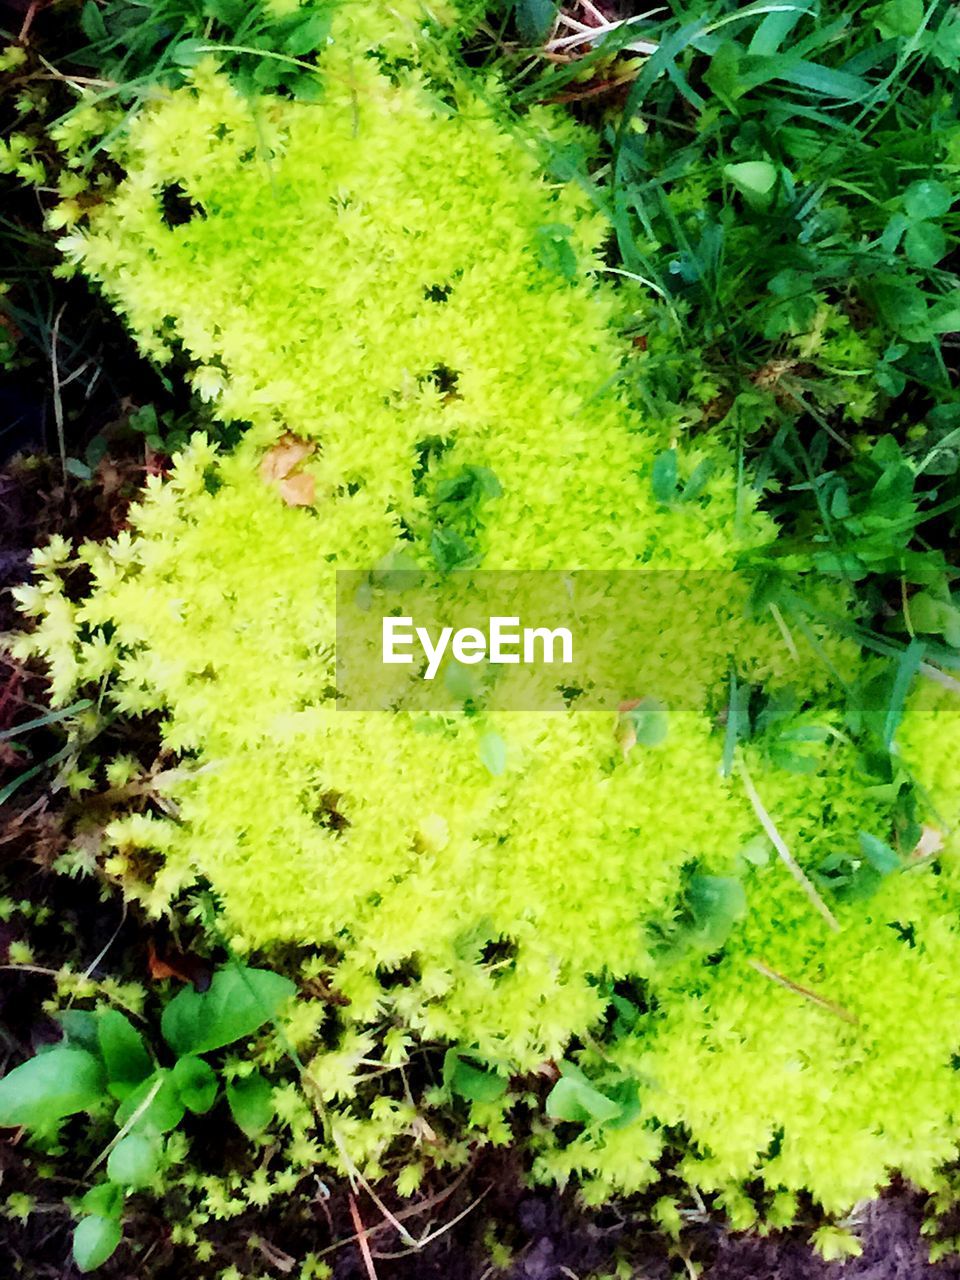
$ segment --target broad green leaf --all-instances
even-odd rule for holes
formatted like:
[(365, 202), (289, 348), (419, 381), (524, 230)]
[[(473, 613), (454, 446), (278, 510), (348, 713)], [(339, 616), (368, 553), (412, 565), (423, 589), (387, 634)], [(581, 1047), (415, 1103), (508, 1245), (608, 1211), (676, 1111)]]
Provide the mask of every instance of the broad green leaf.
[(960, 649), (960, 609), (950, 602), (938, 599), (927, 592), (920, 592), (909, 601), (909, 615), (913, 629), (918, 632), (930, 634), (941, 634), (949, 645)]
[(758, 27), (748, 47), (748, 54), (767, 56), (777, 53), (785, 39), (804, 15), (812, 7), (813, 0), (795, 0), (795, 7), (782, 11), (767, 13)]
[(621, 1106), (593, 1087), (578, 1069), (568, 1062), (560, 1065), (563, 1074), (548, 1096), (546, 1102), (546, 1113), (552, 1119), (584, 1124), (612, 1122), (621, 1115)]
[(84, 1214), (110, 1218), (119, 1218), (123, 1208), (124, 1194), (122, 1188), (114, 1182), (106, 1181), (91, 1188), (82, 1198), (79, 1203), (79, 1210)]
[(197, 1114), (203, 1114), (210, 1110), (216, 1099), (218, 1085), (216, 1075), (211, 1067), (201, 1058), (189, 1055), (179, 1058), (173, 1067), (173, 1079), (181, 1099), (188, 1109)]
[(111, 1181), (122, 1187), (132, 1189), (145, 1186), (153, 1180), (159, 1169), (163, 1145), (158, 1136), (132, 1132), (123, 1138), (111, 1151), (107, 1161), (107, 1174)]
[(449, 572), (457, 568), (468, 568), (476, 559), (476, 550), (458, 531), (440, 525), (431, 532), (430, 549), (438, 568), (443, 572)]
[(98, 1056), (100, 1052), (98, 1029), (99, 1025), (97, 1014), (89, 1011), (66, 1009), (53, 1014), (62, 1027), (66, 1043), (69, 1047), (85, 1049)]
[(920, 221), (911, 224), (906, 231), (904, 239), (904, 250), (910, 262), (916, 266), (927, 268), (934, 266), (944, 258), (948, 248), (945, 233), (937, 224), (929, 221)]
[(616, 1013), (616, 1017), (612, 1034), (617, 1038), (627, 1035), (637, 1024), (641, 1015), (641, 1009), (631, 1001), (614, 993), (610, 997), (610, 1003)]
[(523, 39), (531, 43), (537, 43), (545, 38), (556, 16), (558, 8), (558, 0), (515, 0), (515, 11), (518, 28)]
[(763, 835), (757, 835), (740, 849), (740, 855), (753, 866), (763, 866), (768, 864), (772, 855), (772, 847), (767, 837)]
[(912, 219), (934, 219), (944, 216), (950, 209), (954, 198), (949, 187), (937, 180), (927, 179), (914, 182), (908, 187), (904, 195), (904, 207), (908, 216)]
[(161, 1030), (165, 1040), (178, 1055), (205, 1053), (225, 1046), (253, 1034), (277, 1015), (280, 1008), (297, 990), (289, 979), (270, 971), (236, 966), (220, 970), (215, 974), (207, 991), (199, 993), (192, 988), (183, 989), (166, 1007), (162, 1015)]
[[(152, 1099), (133, 1127), (133, 1132), (168, 1132), (176, 1127), (182, 1120), (185, 1108), (169, 1070), (159, 1069), (134, 1089), (120, 1104), (115, 1119), (119, 1127), (125, 1126), (152, 1093)], [(159, 1085), (154, 1094), (154, 1087)]]
[(325, 85), (319, 73), (305, 70), (298, 74), (287, 79), (285, 88), (299, 101), (314, 104), (321, 102), (325, 96)]
[(861, 77), (839, 69), (800, 59), (786, 60), (773, 78), (810, 90), (823, 96), (853, 102), (861, 100), (870, 92), (870, 83)]
[(752, 193), (757, 196), (765, 196), (772, 188), (777, 179), (777, 168), (766, 160), (743, 160), (738, 164), (723, 164), (723, 173), (739, 191)]
[(931, 309), (929, 316), (929, 326), (932, 332), (936, 334), (960, 332), (960, 305), (951, 302), (946, 298)]
[(233, 26), (239, 23), (249, 10), (248, 0), (204, 0), (203, 7), (203, 13), (228, 26)]
[(90, 41), (94, 43), (106, 39), (108, 34), (99, 5), (93, 0), (87, 0), (83, 7), (80, 17), (80, 22), (83, 32)]
[(723, 167), (723, 174), (749, 201), (766, 203), (776, 184), (778, 175), (777, 168), (769, 161), (759, 160), (728, 164)]
[(667, 712), (661, 703), (651, 698), (644, 698), (634, 707), (622, 714), (621, 721), (630, 726), (633, 732), (634, 742), (638, 745), (651, 747), (660, 745), (668, 736), (669, 724)]
[(653, 462), (651, 476), (651, 484), (654, 498), (661, 503), (667, 503), (675, 499), (678, 485), (678, 466), (676, 449), (669, 449), (658, 453)]
[(746, 897), (742, 884), (736, 878), (697, 874), (691, 878), (687, 889), (686, 901), (694, 920), (696, 942), (710, 951), (716, 950), (725, 943), (737, 921), (743, 918), (747, 908)]
[(258, 1137), (267, 1127), (273, 1119), (275, 1112), (270, 1084), (260, 1073), (256, 1072), (247, 1077), (227, 1082), (226, 1089), (227, 1102), (234, 1120), (247, 1136), (252, 1139)]
[(545, 269), (570, 280), (577, 276), (577, 260), (575, 251), (564, 234), (539, 234), (537, 241), (538, 260)]
[(872, 834), (861, 832), (859, 836), (860, 847), (864, 856), (872, 867), (883, 876), (899, 869), (901, 865), (898, 855), (890, 845)]
[(84, 1274), (94, 1270), (107, 1261), (114, 1253), (122, 1238), (122, 1228), (117, 1218), (110, 1216), (91, 1215), (80, 1220), (75, 1228), (73, 1238), (73, 1257), (79, 1271)]
[(0, 1082), (0, 1128), (25, 1126), (31, 1128), (46, 1127), (66, 1116), (93, 1108), (103, 1098), (106, 1084), (103, 1067), (98, 1058), (83, 1048), (57, 1047), (48, 1052), (37, 1056), (7, 1074)]
[(97, 1020), (98, 1040), (110, 1083), (138, 1084), (153, 1071), (153, 1061), (142, 1038), (126, 1017), (116, 1009), (100, 1010)]
[(701, 496), (715, 469), (714, 459), (706, 458), (698, 463), (680, 492), (679, 499), (682, 503), (694, 501)]
[(894, 331), (909, 339), (921, 340), (928, 335), (930, 327), (929, 308), (923, 292), (914, 285), (903, 283), (899, 280), (883, 279), (873, 287), (877, 305), (883, 317)]
[(191, 67), (198, 65), (208, 54), (211, 47), (211, 41), (205, 39), (189, 38), (181, 41), (172, 47), (170, 55), (174, 63), (180, 66)]
[(479, 743), (479, 750), (480, 758), (485, 767), (492, 776), (501, 776), (506, 768), (507, 752), (506, 743), (498, 733), (490, 731), (482, 736)]
[(477, 1067), (459, 1055), (456, 1049), (450, 1048), (445, 1055), (443, 1070), (443, 1076), (445, 1087), (453, 1093), (470, 1101), (482, 1102), (494, 1102), (503, 1096), (508, 1086), (508, 1081), (498, 1074)]
[(891, 216), (880, 237), (880, 245), (886, 253), (894, 253), (907, 228), (910, 224), (910, 219), (900, 212)]
[(909, 690), (919, 669), (925, 653), (925, 642), (918, 637), (914, 637), (899, 656), (898, 660), (883, 727), (883, 740), (889, 748), (893, 742), (901, 719)]
[(908, 37), (915, 34), (923, 19), (924, 9), (922, 0), (889, 0), (881, 6), (875, 21), (877, 28), (881, 35), (887, 38), (891, 38), (899, 36)]
[(329, 9), (315, 11), (304, 20), (299, 22), (284, 36), (283, 43), (285, 52), (297, 58), (321, 49), (325, 44), (331, 28), (331, 13)]

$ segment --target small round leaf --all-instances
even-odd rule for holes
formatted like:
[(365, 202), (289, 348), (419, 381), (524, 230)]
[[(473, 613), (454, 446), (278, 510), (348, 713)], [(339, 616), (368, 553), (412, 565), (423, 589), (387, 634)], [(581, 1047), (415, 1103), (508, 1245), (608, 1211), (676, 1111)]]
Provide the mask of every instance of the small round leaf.
[(117, 1218), (92, 1215), (80, 1220), (75, 1229), (73, 1239), (73, 1256), (79, 1270), (83, 1273), (90, 1272), (103, 1264), (112, 1256), (119, 1244), (122, 1237), (122, 1228)]
[(162, 1148), (159, 1139), (132, 1132), (122, 1139), (108, 1156), (107, 1173), (111, 1181), (125, 1188), (139, 1188), (151, 1183), (158, 1170)]
[(217, 1095), (217, 1078), (212, 1068), (200, 1058), (190, 1055), (179, 1058), (173, 1069), (172, 1076), (181, 1100), (188, 1109), (197, 1114), (204, 1114), (213, 1106)]

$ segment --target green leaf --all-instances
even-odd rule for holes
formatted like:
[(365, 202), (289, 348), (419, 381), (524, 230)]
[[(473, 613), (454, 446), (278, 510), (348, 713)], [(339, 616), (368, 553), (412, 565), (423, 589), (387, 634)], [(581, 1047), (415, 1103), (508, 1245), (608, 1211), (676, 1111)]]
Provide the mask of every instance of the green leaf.
[(173, 1068), (173, 1081), (184, 1104), (194, 1114), (203, 1114), (210, 1110), (216, 1099), (218, 1085), (216, 1075), (211, 1067), (201, 1058), (189, 1055), (178, 1059)]
[(122, 1236), (122, 1228), (117, 1218), (92, 1215), (80, 1220), (75, 1228), (73, 1238), (73, 1256), (77, 1267), (81, 1273), (87, 1273), (96, 1269), (108, 1260), (114, 1253), (120, 1243)]
[(436, 564), (441, 572), (449, 572), (457, 568), (469, 567), (477, 558), (475, 549), (458, 531), (438, 525), (432, 532), (430, 542), (430, 549)]
[(162, 1151), (162, 1143), (158, 1136), (133, 1132), (124, 1137), (111, 1151), (107, 1161), (107, 1174), (111, 1181), (124, 1188), (134, 1189), (148, 1185), (154, 1178), (159, 1170)]
[(548, 270), (570, 280), (575, 279), (577, 272), (577, 261), (575, 252), (568, 239), (571, 233), (571, 227), (556, 224), (538, 228), (536, 235), (538, 258), (540, 264)]
[(940, 300), (930, 311), (928, 319), (930, 329), (935, 334), (960, 332), (960, 306), (951, 302), (948, 297)]
[(947, 241), (944, 232), (937, 224), (927, 221), (920, 221), (910, 225), (906, 231), (904, 239), (904, 248), (908, 259), (913, 265), (926, 268), (933, 267), (943, 259), (947, 252)]
[(652, 463), (651, 484), (654, 498), (659, 502), (665, 504), (675, 499), (678, 485), (678, 467), (677, 454), (675, 448), (659, 452)]
[(95, 1107), (105, 1095), (105, 1080), (103, 1067), (99, 1059), (86, 1050), (68, 1047), (56, 1047), (49, 1052), (36, 1056), (7, 1074), (0, 1082), (0, 1129), (24, 1126), (31, 1128), (46, 1128), (64, 1117)]
[(80, 1201), (78, 1206), (81, 1213), (109, 1218), (119, 1218), (123, 1209), (124, 1195), (122, 1188), (114, 1182), (106, 1181), (91, 1188), (85, 1194)]
[(220, 970), (215, 974), (207, 991), (200, 994), (191, 988), (184, 989), (166, 1007), (162, 1015), (161, 1030), (165, 1040), (178, 1055), (209, 1052), (251, 1035), (276, 1016), (280, 1008), (296, 991), (295, 983), (271, 971), (236, 966)]
[(484, 1103), (494, 1102), (503, 1096), (508, 1086), (508, 1081), (497, 1073), (479, 1068), (460, 1056), (456, 1049), (450, 1048), (445, 1055), (443, 1069), (443, 1079), (445, 1087), (451, 1092), (469, 1101)]
[(778, 170), (771, 162), (762, 160), (736, 163), (724, 165), (723, 173), (727, 180), (742, 194), (751, 206), (760, 209), (769, 205), (778, 177)]
[(904, 205), (906, 212), (911, 219), (935, 219), (943, 216), (949, 211), (953, 202), (953, 196), (949, 187), (937, 180), (927, 179), (913, 182), (907, 189), (904, 195)]
[(561, 1066), (562, 1077), (555, 1085), (546, 1099), (546, 1114), (552, 1119), (583, 1124), (611, 1122), (620, 1116), (622, 1107), (593, 1087), (583, 1074), (572, 1064), (564, 1062)]
[(741, 848), (740, 856), (753, 866), (764, 866), (769, 863), (772, 853), (772, 846), (765, 835), (757, 835)]
[(641, 1016), (641, 1009), (631, 1001), (614, 993), (610, 997), (610, 1003), (616, 1013), (615, 1025), (613, 1030), (615, 1039), (626, 1035), (637, 1025)]
[(436, 491), (436, 500), (438, 504), (450, 502), (480, 501), (487, 498), (496, 498), (502, 496), (503, 490), (494, 472), (487, 467), (476, 465), (466, 465), (455, 475), (438, 483)]
[(181, 41), (172, 47), (170, 55), (174, 63), (180, 66), (191, 67), (198, 65), (203, 58), (207, 56), (211, 48), (211, 41), (207, 39), (189, 38)]
[(293, 97), (302, 102), (313, 104), (323, 101), (325, 95), (325, 86), (321, 77), (318, 73), (310, 71), (304, 71), (299, 74), (289, 77), (286, 82), (286, 87)]
[(635, 744), (643, 746), (652, 747), (660, 745), (668, 736), (669, 724), (667, 712), (663, 705), (653, 698), (644, 698), (634, 707), (622, 714), (621, 721), (630, 725), (633, 731)]
[(238, 24), (249, 10), (248, 0), (204, 0), (203, 7), (203, 12), (205, 16), (211, 17), (225, 25), (232, 27)]
[(63, 1029), (66, 1042), (69, 1047), (85, 1049), (98, 1056), (100, 1051), (98, 1028), (100, 1023), (97, 1016), (94, 1012), (71, 1009), (57, 1011), (54, 1016)]
[(151, 1101), (133, 1127), (133, 1132), (167, 1132), (175, 1128), (182, 1120), (185, 1108), (172, 1078), (172, 1073), (165, 1069), (159, 1069), (134, 1089), (120, 1104), (115, 1119), (119, 1127), (126, 1125), (158, 1084), (158, 1088)]
[(83, 7), (80, 17), (80, 24), (84, 34), (93, 43), (107, 39), (108, 33), (98, 4), (93, 0), (87, 0)]
[(876, 302), (882, 316), (894, 331), (911, 340), (922, 340), (929, 335), (930, 327), (929, 309), (923, 292), (914, 285), (903, 283), (899, 280), (883, 279), (874, 286)]
[(883, 737), (885, 745), (890, 748), (901, 720), (909, 689), (919, 669), (925, 653), (925, 644), (919, 637), (914, 637), (903, 652), (899, 656), (883, 728)]
[(273, 1119), (275, 1112), (270, 1084), (258, 1071), (247, 1077), (227, 1082), (226, 1089), (227, 1102), (234, 1120), (247, 1136), (252, 1139), (258, 1137), (267, 1127)]
[(99, 1046), (107, 1071), (108, 1078), (111, 1083), (138, 1084), (153, 1072), (153, 1061), (142, 1038), (126, 1017), (116, 1009), (104, 1009), (98, 1015), (97, 1024)]
[(503, 739), (497, 732), (489, 731), (482, 736), (479, 743), (479, 753), (481, 761), (492, 776), (501, 776), (506, 768), (507, 754), (507, 747)]
[(716, 951), (726, 942), (735, 924), (745, 916), (747, 907), (746, 897), (742, 884), (736, 878), (697, 874), (691, 878), (686, 894), (686, 901), (694, 922), (694, 933), (690, 940), (709, 951)]
[(538, 43), (544, 39), (555, 20), (558, 8), (558, 0), (515, 0), (514, 6), (518, 28), (523, 39), (531, 43)]
[(296, 57), (301, 57), (321, 49), (325, 44), (331, 28), (331, 13), (328, 8), (314, 12), (304, 20), (297, 23), (283, 39), (284, 52)]
[(714, 459), (707, 458), (702, 460), (697, 464), (679, 495), (680, 502), (689, 502), (694, 501), (701, 496), (715, 469)]
[(786, 37), (811, 7), (814, 0), (796, 0), (796, 7), (790, 10), (767, 13), (758, 27), (751, 41), (747, 51), (750, 55), (767, 56), (777, 53)]
[(871, 867), (883, 876), (900, 869), (901, 865), (899, 857), (894, 849), (887, 843), (875, 836), (865, 832), (860, 832), (859, 839), (861, 851)]
[(922, 0), (888, 0), (881, 7), (875, 22), (878, 30), (884, 38), (907, 37), (914, 35), (922, 23), (924, 12)]
[(852, 102), (862, 100), (870, 91), (870, 83), (861, 77), (839, 69), (800, 59), (785, 62), (773, 78), (810, 90), (823, 96)]

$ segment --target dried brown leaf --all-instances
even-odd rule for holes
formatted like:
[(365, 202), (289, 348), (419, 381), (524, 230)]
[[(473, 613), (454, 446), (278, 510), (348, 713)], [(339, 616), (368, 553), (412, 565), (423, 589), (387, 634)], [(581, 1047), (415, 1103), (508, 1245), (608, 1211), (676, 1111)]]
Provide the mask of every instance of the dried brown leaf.
[(315, 446), (311, 443), (286, 432), (277, 444), (264, 455), (260, 465), (260, 475), (267, 483), (275, 483), (289, 477), (292, 471), (315, 452)]
[(314, 503), (316, 489), (315, 478), (307, 473), (299, 472), (279, 480), (277, 487), (284, 502), (289, 506), (309, 506)]

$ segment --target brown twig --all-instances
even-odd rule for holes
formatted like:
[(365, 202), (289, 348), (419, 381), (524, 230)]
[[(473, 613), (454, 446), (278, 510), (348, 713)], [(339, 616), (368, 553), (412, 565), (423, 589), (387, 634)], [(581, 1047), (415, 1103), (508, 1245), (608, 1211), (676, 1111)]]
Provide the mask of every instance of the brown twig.
[[(457, 1189), (472, 1170), (469, 1165), (447, 1188), (417, 1203), (399, 1211), (396, 1216), (399, 1221), (418, 1216), (448, 1199)], [(358, 1236), (354, 1235), (334, 1242), (315, 1255), (322, 1258), (358, 1241)], [(369, 1238), (390, 1227), (390, 1222), (385, 1219), (379, 1223), (363, 1230), (364, 1237)], [(328, 1221), (332, 1223), (328, 1208), (327, 1210)]]
[(37, 10), (38, 6), (37, 0), (31, 0), (23, 21), (18, 37), (18, 42), (21, 46), (25, 44)]
[(856, 1016), (838, 1004), (797, 983), (759, 960), (750, 959), (748, 963), (758, 973), (788, 990), (803, 997), (830, 1012), (844, 1021), (852, 1025), (859, 1025), (859, 1021)]
[(378, 1280), (377, 1274), (367, 1239), (365, 1228), (352, 1190), (349, 1194), (349, 1205), (352, 1220), (357, 1233), (357, 1241), (359, 1250), (367, 1271), (369, 1280)]

